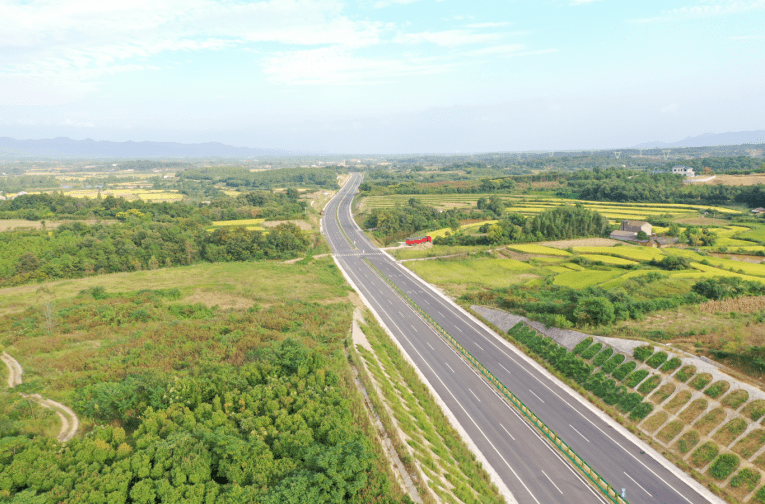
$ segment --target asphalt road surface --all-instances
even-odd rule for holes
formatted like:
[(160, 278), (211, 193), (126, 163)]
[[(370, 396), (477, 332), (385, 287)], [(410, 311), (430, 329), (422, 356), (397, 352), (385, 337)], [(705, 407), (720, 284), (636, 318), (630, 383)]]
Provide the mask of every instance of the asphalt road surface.
[(353, 196), (363, 177), (353, 173), (351, 178), (325, 209), (324, 233), (341, 268), (399, 342), (476, 447), (519, 504), (569, 504), (606, 502), (536, 431), (441, 338), (363, 259), (370, 261), (500, 380), (616, 489), (626, 488), (629, 503), (698, 504), (711, 501), (686, 482), (687, 476), (679, 477), (577, 400), (557, 381), (548, 377), (511, 349), (487, 328), (470, 317), (465, 311), (436, 292), (374, 246), (353, 220), (350, 212)]

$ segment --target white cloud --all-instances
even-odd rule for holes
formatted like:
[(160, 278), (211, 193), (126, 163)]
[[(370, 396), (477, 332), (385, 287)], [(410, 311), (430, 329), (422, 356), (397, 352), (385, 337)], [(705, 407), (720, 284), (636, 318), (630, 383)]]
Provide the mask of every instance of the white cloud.
[(671, 103), (660, 109), (660, 113), (663, 114), (667, 114), (675, 116), (677, 113), (679, 106), (675, 103)]
[(734, 14), (740, 14), (758, 10), (765, 10), (765, 0), (703, 0), (700, 4), (662, 11), (660, 15), (648, 18), (641, 18), (630, 20), (635, 23), (641, 23), (658, 22), (685, 19), (703, 18)]
[(593, 3), (597, 1), (602, 1), (600, 0), (571, 0), (569, 4), (577, 6), (582, 5)]
[(485, 22), (483, 23), (473, 23), (466, 26), (469, 28), (492, 28), (508, 26), (511, 24), (508, 22)]
[(765, 40), (765, 35), (748, 35), (744, 36), (732, 36), (728, 38), (731, 40)]
[(424, 32), (404, 34), (399, 34), (392, 40), (397, 43), (411, 45), (426, 42), (446, 47), (455, 47), (472, 44), (487, 43), (493, 43), (498, 41), (502, 38), (502, 34), (488, 33), (477, 33), (467, 30), (456, 29), (437, 32)]

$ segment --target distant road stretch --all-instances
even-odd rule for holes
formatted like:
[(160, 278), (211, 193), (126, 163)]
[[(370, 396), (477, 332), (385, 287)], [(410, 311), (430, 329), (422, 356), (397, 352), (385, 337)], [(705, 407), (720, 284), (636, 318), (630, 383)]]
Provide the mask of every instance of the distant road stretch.
[(368, 260), (482, 363), (615, 488), (626, 488), (629, 503), (692, 504), (721, 501), (687, 483), (687, 476), (666, 467), (596, 413), (571, 396), (561, 383), (538, 370), (508, 344), (458, 306), (443, 297), (372, 244), (351, 217), (351, 202), (363, 176), (353, 173), (351, 178), (326, 207), (323, 230), (339, 266), (414, 363), (493, 472), (519, 504), (569, 504), (610, 502), (596, 492), (518, 413), (490, 386), (383, 280), (362, 259)]

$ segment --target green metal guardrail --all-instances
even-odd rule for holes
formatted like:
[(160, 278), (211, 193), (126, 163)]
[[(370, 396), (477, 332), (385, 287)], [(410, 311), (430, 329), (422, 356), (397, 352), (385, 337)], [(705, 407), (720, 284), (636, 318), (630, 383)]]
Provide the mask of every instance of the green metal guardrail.
[(434, 320), (395, 284), (365, 257), (364, 261), (434, 328), (443, 337), (456, 349), (477, 369), (483, 374), (486, 379), (510, 401), (548, 440), (598, 488), (606, 498), (615, 504), (630, 504), (627, 500), (621, 497), (613, 487), (607, 482), (564, 441), (541, 420), (516, 396), (479, 361)]

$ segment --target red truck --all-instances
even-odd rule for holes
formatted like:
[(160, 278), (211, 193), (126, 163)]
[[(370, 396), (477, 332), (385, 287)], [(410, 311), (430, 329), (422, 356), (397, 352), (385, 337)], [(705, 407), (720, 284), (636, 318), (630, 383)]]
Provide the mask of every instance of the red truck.
[(406, 240), (406, 244), (409, 245), (414, 245), (427, 242), (432, 242), (432, 241), (430, 236), (420, 236), (422, 237), (418, 237), (408, 238)]

